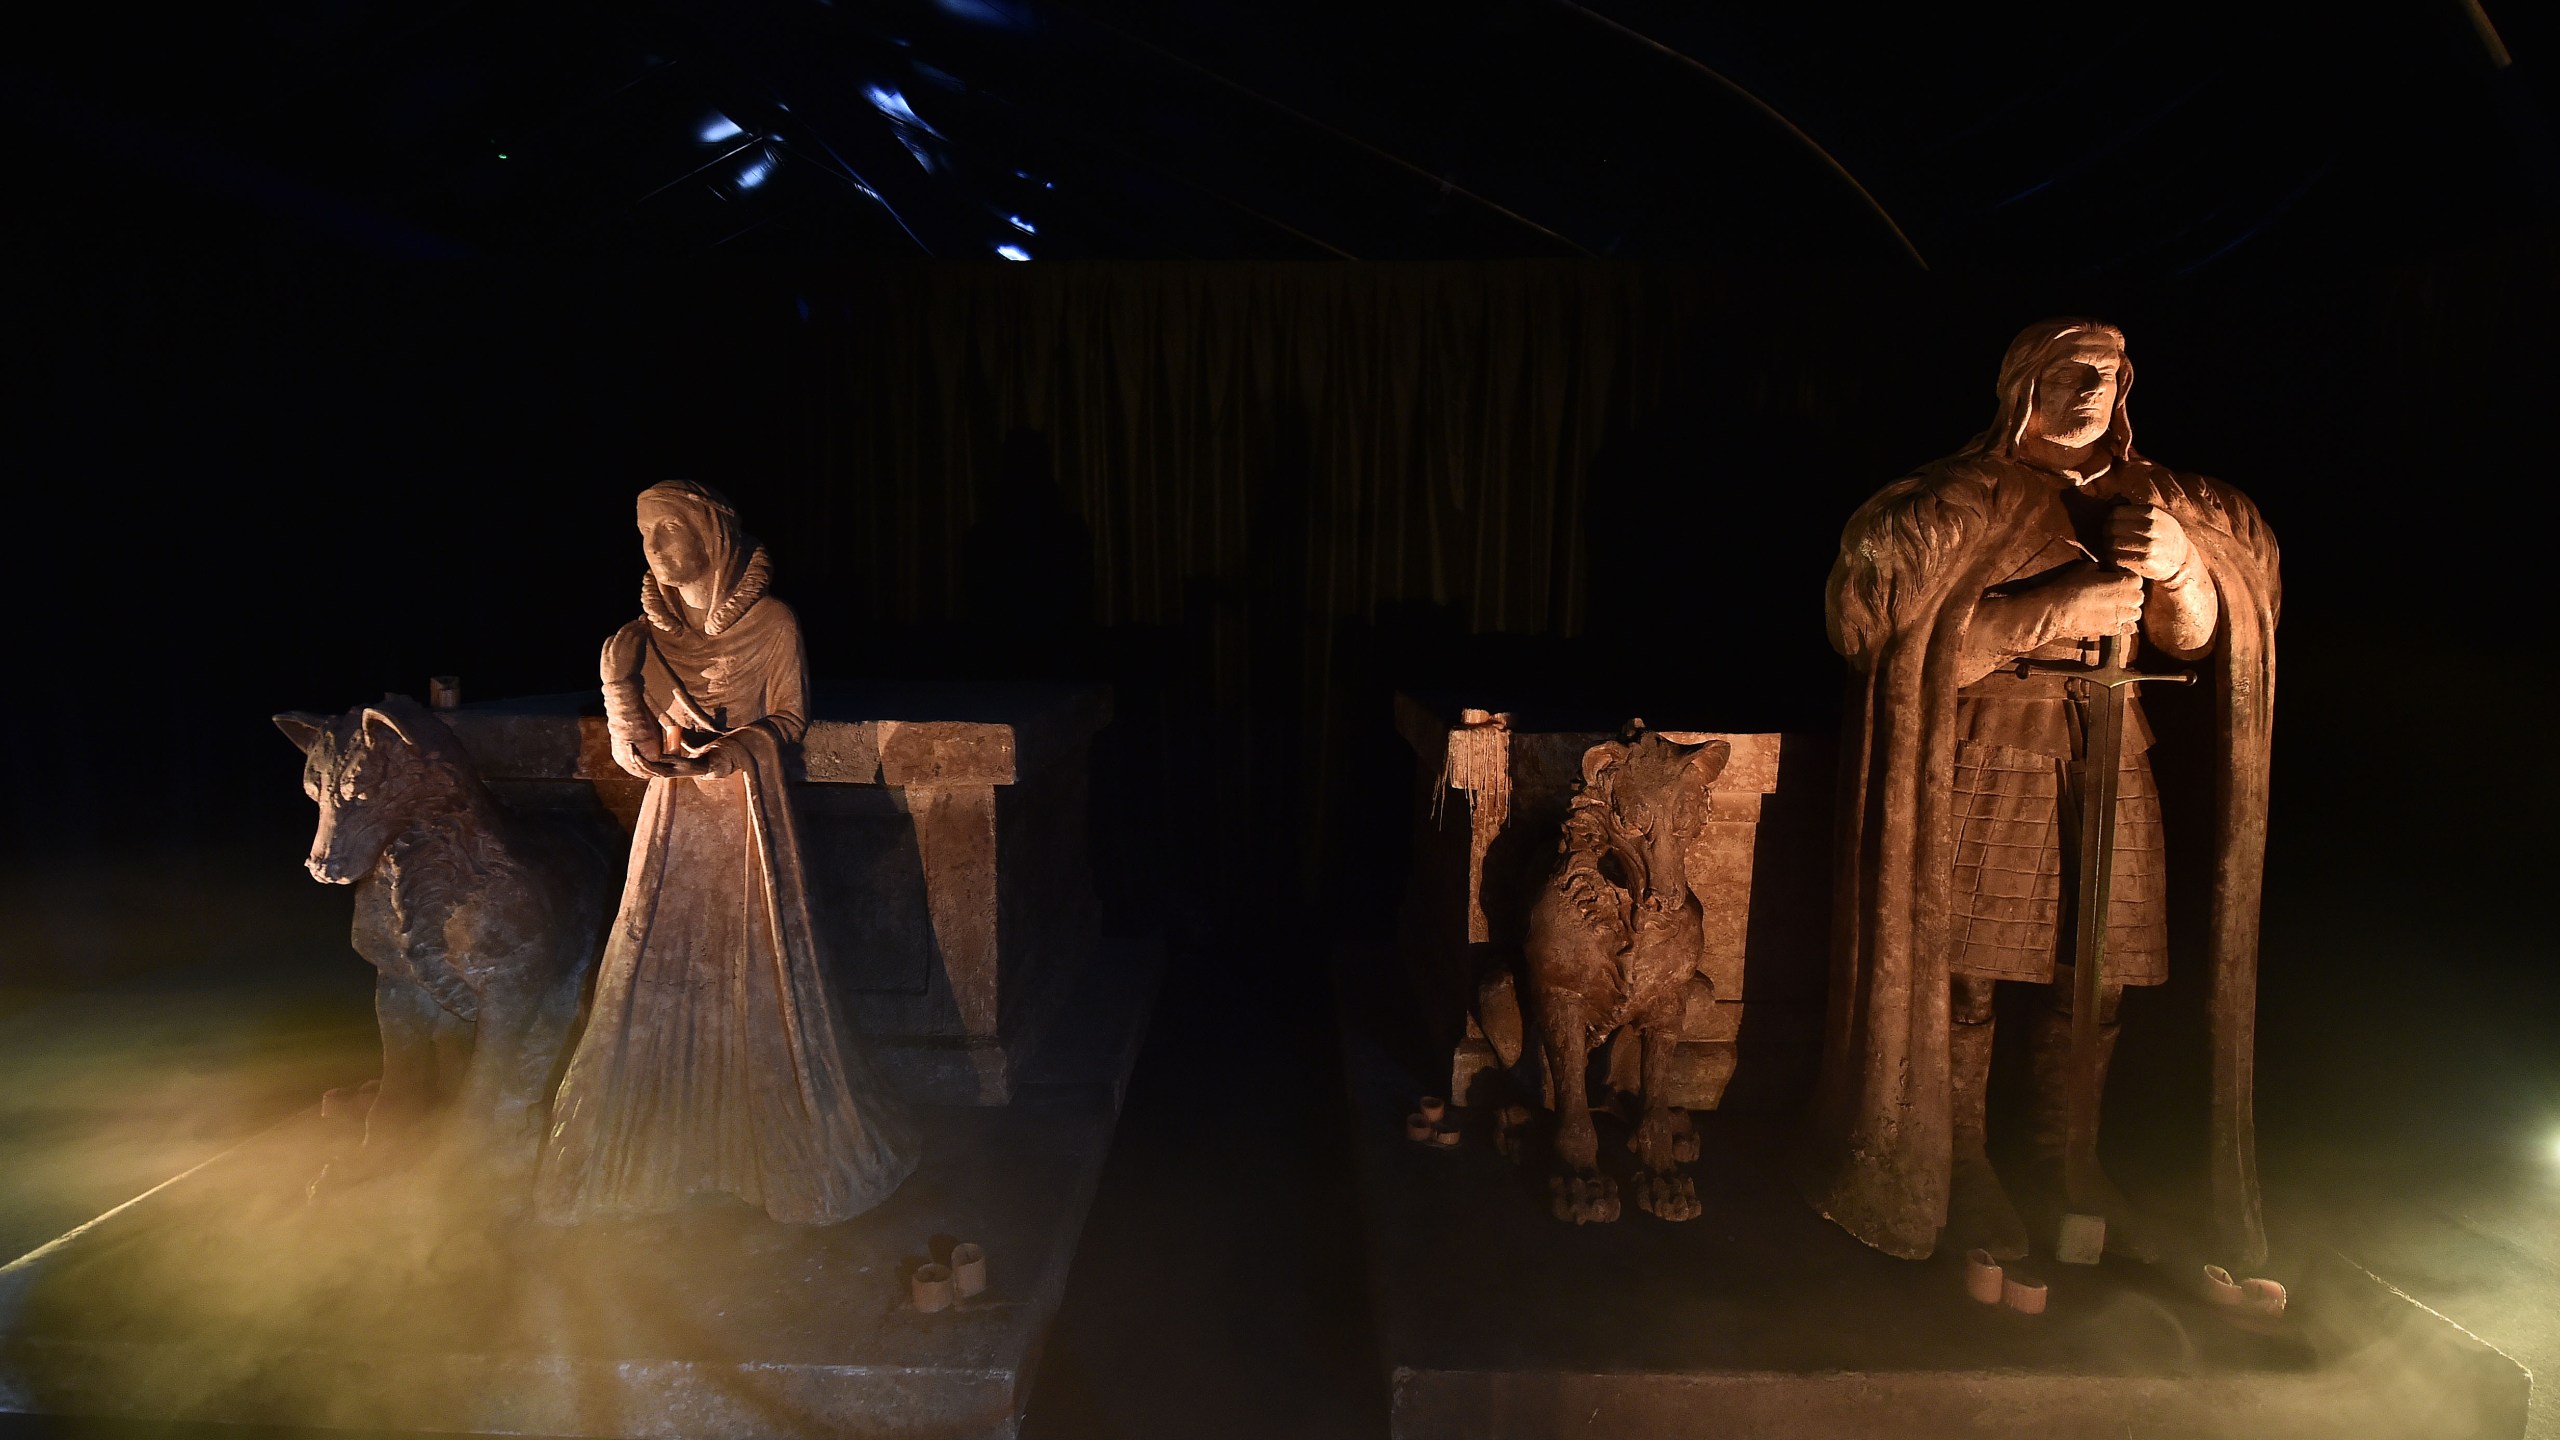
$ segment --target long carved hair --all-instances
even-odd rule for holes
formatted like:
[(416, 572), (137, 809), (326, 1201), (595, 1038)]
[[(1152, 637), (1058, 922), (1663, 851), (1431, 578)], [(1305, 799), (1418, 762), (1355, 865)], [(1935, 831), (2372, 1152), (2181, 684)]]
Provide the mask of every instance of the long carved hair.
[(2105, 441), (2119, 464), (2138, 463), (2128, 405), (2134, 375), (2121, 330), (2098, 320), (2065, 317), (2039, 321), (2023, 329), (2006, 350), (1995, 383), (1997, 406), (1992, 423), (1959, 452), (1886, 487), (1861, 506), (1848, 522), (1828, 589), (1830, 634), (1835, 650), (1854, 661), (1864, 659), (1913, 607), (1935, 604), (1933, 585), (1967, 549), (1999, 503), (1994, 473), (2013, 461), (2035, 409), (2037, 381), (2044, 369), (2092, 335), (2112, 341), (2121, 363), (2119, 386)]
[(2037, 381), (2046, 368), (2092, 336), (2110, 342), (2119, 360), (2119, 381), (2106, 441), (2119, 461), (2136, 459), (2127, 400), (2135, 378), (2124, 335), (2117, 327), (2089, 318), (2059, 317), (2031, 323), (2014, 338), (2004, 354), (1995, 383), (1998, 404), (1992, 424), (1964, 447), (1964, 453), (2014, 458), (2035, 412)]

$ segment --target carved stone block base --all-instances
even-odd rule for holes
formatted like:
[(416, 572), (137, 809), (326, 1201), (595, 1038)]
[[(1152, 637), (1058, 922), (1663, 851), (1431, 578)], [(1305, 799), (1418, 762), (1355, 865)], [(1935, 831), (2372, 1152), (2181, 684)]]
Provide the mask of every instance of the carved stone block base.
[[(1627, 1205), (1614, 1223), (1559, 1224), (1547, 1202), (1545, 1137), (1532, 1130), (1524, 1171), (1497, 1151), (1497, 1114), (1483, 1106), (1448, 1112), (1460, 1134), (1455, 1147), (1419, 1147), (1405, 1138), (1402, 1118), (1439, 1068), (1421, 1047), (1392, 1056), (1378, 1026), (1354, 1023), (1392, 996), (1381, 955), (1369, 951), (1342, 962), (1343, 1040), (1373, 1312), (1397, 1440), (1555, 1440), (1604, 1434), (1634, 1440), (1858, 1440), (1966, 1434), (2037, 1440), (2127, 1433), (2264, 1440), (2522, 1436), (2530, 1379), (2516, 1363), (2329, 1250), (2279, 1224), (2279, 1251), (2254, 1272), (2280, 1279), (2292, 1296), (2282, 1324), (2265, 1334), (2248, 1329), (2162, 1267), (2028, 1263), (2050, 1289), (2047, 1313), (2030, 1317), (1967, 1299), (1959, 1256), (1904, 1262), (1865, 1247), (1813, 1212), (1785, 1179), (1786, 1122), (1725, 1106), (1693, 1116), (1703, 1153), (1685, 1166), (1703, 1213), (1674, 1224)], [(1630, 1197), (1637, 1184), (1622, 1124), (1601, 1120), (1600, 1164)]]
[[(1693, 1111), (1718, 1108), (1737, 1067), (1738, 1049), (1733, 1041), (1682, 1041), (1676, 1051), (1668, 1103)], [(1478, 1037), (1461, 1041), (1454, 1051), (1449, 1094), (1457, 1104), (1481, 1103), (1479, 1090), (1501, 1078), (1502, 1066), (1489, 1042)]]
[[(1732, 1104), (1743, 1110), (1763, 1110), (1792, 1103), (1804, 1090), (1818, 1056), (1818, 1013), (1809, 1005), (1718, 1002), (1700, 986), (1688, 1009), (1682, 1039), (1674, 1054), (1668, 1103), (1688, 1110), (1713, 1110)], [(1535, 1053), (1525, 1055), (1517, 1073), (1506, 1070), (1487, 1035), (1470, 1019), (1452, 1054), (1448, 1096), (1457, 1105), (1498, 1104), (1535, 1090), (1541, 1105), (1554, 1103)], [(1608, 1050), (1604, 1062), (1610, 1086), (1630, 1098), (1638, 1088), (1639, 1054), (1633, 1034), (1624, 1033)], [(1737, 1074), (1747, 1081), (1742, 1094), (1733, 1092)]]
[(1011, 1096), (1016, 1070), (1004, 1044), (993, 1037), (865, 1036), (861, 1039), (874, 1066), (905, 1096), (930, 1104), (977, 1104)]
[[(1099, 919), (1086, 844), (1088, 744), (1110, 715), (1107, 691), (1073, 686), (919, 685), (858, 688), (836, 698), (852, 713), (891, 718), (812, 721), (793, 783), (814, 918), (828, 946), (828, 969), (846, 1020), (874, 1047), (882, 1069), (908, 1096), (930, 1103), (1006, 1104), (1062, 976), (1078, 974), (1090, 957)], [(587, 695), (502, 700), (441, 713), (503, 801), (517, 809), (630, 832), (646, 787), (613, 765), (603, 722)]]
[[(313, 1110), (0, 1270), (0, 1411), (365, 1430), (648, 1437), (1008, 1437), (1017, 1433), (1042, 1344), (1107, 1151), (1159, 967), (1155, 946), (1107, 943), (1016, 1078), (1013, 1104), (922, 1107), (922, 1167), (877, 1209), (840, 1226), (785, 1227), (725, 1198), (667, 1215), (556, 1228), (421, 1205), (417, 1188), (376, 1181), (313, 1209), (302, 1192), (323, 1157), (360, 1130)], [(934, 1314), (914, 1308), (910, 1276), (957, 1241), (984, 1247), (988, 1288)]]
[(1668, 1104), (1695, 1111), (1717, 1109), (1737, 1066), (1737, 1047), (1733, 1041), (1682, 1041), (1673, 1057), (1673, 1070), (1668, 1083)]

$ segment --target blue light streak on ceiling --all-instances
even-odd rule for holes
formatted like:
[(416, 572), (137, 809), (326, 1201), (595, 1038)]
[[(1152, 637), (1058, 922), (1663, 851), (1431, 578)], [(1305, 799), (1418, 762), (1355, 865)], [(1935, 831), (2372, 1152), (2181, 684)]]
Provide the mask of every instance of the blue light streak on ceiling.
[(1023, 27), (1027, 17), (1021, 9), (1003, 4), (998, 0), (934, 0), (935, 8), (956, 19), (975, 24), (1009, 29)]
[(895, 124), (912, 127), (941, 139), (940, 133), (924, 121), (913, 109), (901, 92), (894, 88), (874, 85), (866, 87), (865, 95), (871, 104)]

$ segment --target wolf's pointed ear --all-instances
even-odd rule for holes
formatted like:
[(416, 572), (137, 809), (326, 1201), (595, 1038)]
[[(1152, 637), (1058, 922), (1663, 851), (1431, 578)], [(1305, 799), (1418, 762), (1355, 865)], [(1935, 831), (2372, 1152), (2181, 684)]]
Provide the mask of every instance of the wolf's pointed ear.
[(1594, 746), (1586, 751), (1582, 761), (1583, 786), (1586, 792), (1597, 795), (1603, 792), (1606, 781), (1625, 759), (1628, 747), (1621, 742), (1609, 741)]
[(310, 712), (295, 711), (279, 713), (272, 717), (273, 723), (296, 747), (307, 755), (318, 737), (330, 725), (330, 717)]
[(417, 742), (399, 718), (389, 710), (378, 706), (368, 706), (362, 711), (361, 726), (368, 730), (378, 726), (391, 732), (405, 745), (417, 749)]
[(1711, 785), (1727, 767), (1731, 754), (1731, 744), (1723, 739), (1704, 742), (1691, 757), (1687, 766), (1688, 778), (1702, 787)]

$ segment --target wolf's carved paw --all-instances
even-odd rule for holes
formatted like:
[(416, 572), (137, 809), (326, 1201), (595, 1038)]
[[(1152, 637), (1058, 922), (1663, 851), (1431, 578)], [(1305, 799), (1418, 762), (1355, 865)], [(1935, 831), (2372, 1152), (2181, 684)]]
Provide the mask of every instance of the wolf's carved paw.
[(1696, 1160), (1700, 1152), (1697, 1132), (1687, 1110), (1664, 1106), (1645, 1113), (1629, 1136), (1628, 1147), (1647, 1170), (1666, 1173), (1683, 1164)]
[(1526, 1159), (1528, 1135), (1532, 1121), (1530, 1109), (1518, 1103), (1501, 1106), (1495, 1118), (1494, 1145), (1498, 1153), (1516, 1164)]
[(1569, 1172), (1553, 1174), (1549, 1181), (1552, 1211), (1558, 1220), (1576, 1224), (1613, 1222), (1620, 1218), (1621, 1206), (1615, 1181), (1595, 1171)]
[(1639, 1175), (1634, 1184), (1636, 1202), (1641, 1209), (1663, 1220), (1676, 1222), (1696, 1218), (1702, 1211), (1693, 1180), (1685, 1176), (1647, 1172)]

